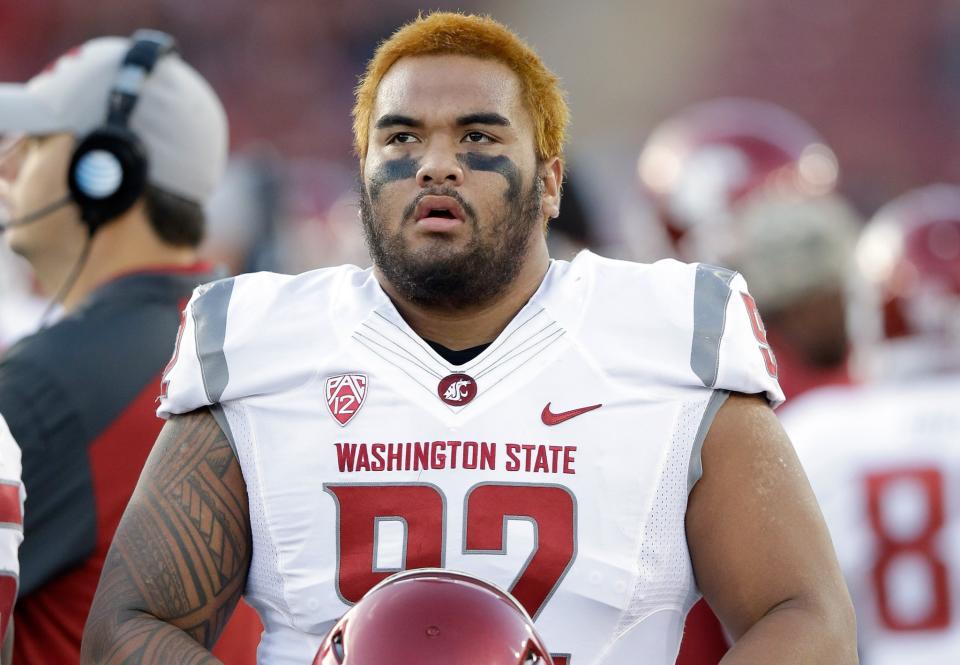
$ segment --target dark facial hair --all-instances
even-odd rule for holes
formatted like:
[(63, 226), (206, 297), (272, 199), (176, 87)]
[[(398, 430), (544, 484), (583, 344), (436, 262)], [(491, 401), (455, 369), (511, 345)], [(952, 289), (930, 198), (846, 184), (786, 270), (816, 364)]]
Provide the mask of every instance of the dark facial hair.
[[(362, 223), (369, 251), (376, 266), (402, 298), (420, 306), (436, 309), (455, 309), (486, 304), (499, 297), (518, 276), (532, 238), (532, 231), (540, 222), (543, 180), (537, 176), (522, 196), (508, 196), (514, 189), (514, 180), (505, 174), (510, 168), (498, 162), (496, 171), (508, 178), (508, 188), (501, 213), (487, 223), (487, 228), (481, 230), (474, 210), (455, 189), (447, 187), (425, 190), (404, 210), (401, 226), (393, 235), (387, 233), (382, 222), (377, 219), (380, 189), (387, 174), (372, 174), (370, 190), (360, 184), (360, 206)], [(415, 223), (413, 216), (416, 205), (426, 195), (448, 196), (455, 199), (465, 211), (465, 223), (471, 227), (471, 236), (463, 249), (453, 250), (438, 241), (426, 249), (413, 251), (406, 246), (402, 235), (403, 227)], [(514, 176), (519, 185), (516, 167), (510, 162)]]

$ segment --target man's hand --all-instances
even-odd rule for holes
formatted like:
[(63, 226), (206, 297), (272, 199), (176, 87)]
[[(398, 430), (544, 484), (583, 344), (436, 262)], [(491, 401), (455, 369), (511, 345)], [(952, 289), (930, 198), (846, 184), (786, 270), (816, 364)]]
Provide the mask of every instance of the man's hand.
[(173, 418), (161, 432), (119, 526), (107, 558), (84, 633), (82, 662), (94, 664), (202, 664), (219, 662), (209, 653), (244, 589), (251, 554), (250, 529), (246, 489), (239, 465), (230, 443), (208, 409)]
[(823, 518), (796, 454), (771, 409), (761, 398), (732, 394), (717, 413), (702, 450), (703, 475), (690, 496), (686, 520), (687, 536), (698, 583), (708, 602), (736, 642), (722, 661), (723, 665), (816, 664), (846, 665), (858, 662), (854, 611)]

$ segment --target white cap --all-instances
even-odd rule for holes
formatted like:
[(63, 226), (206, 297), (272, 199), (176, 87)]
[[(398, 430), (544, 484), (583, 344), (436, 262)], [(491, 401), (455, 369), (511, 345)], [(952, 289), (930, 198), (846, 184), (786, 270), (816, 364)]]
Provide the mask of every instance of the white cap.
[[(212, 193), (225, 168), (228, 144), (227, 118), (222, 104), (209, 84), (176, 53), (162, 57), (146, 80), (130, 119), (130, 129), (141, 139), (148, 153), (148, 182), (165, 191), (202, 204)], [(116, 82), (121, 63), (131, 45), (130, 38), (105, 37), (91, 40), (68, 52), (25, 84), (0, 83), (0, 133), (23, 133), (34, 135), (68, 132), (80, 139), (106, 122), (108, 97)]]
[(737, 213), (734, 226), (734, 250), (724, 259), (743, 274), (750, 284), (751, 292), (762, 311), (775, 311), (821, 289), (844, 288), (853, 263), (853, 250), (862, 222), (857, 213), (838, 195), (809, 196), (770, 194), (754, 197)]

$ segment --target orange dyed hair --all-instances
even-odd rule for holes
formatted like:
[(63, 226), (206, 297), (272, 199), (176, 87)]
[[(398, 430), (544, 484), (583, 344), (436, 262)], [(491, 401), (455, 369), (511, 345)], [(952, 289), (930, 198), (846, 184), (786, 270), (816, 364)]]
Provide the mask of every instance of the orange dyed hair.
[(367, 152), (370, 119), (378, 86), (386, 73), (399, 58), (426, 55), (462, 55), (499, 61), (514, 71), (520, 80), (524, 103), (534, 122), (536, 151), (539, 159), (544, 160), (562, 156), (569, 116), (569, 110), (558, 77), (548, 69), (533, 49), (507, 27), (489, 17), (446, 12), (436, 12), (419, 17), (403, 26), (379, 45), (355, 91), (353, 114), (354, 148), (361, 160)]

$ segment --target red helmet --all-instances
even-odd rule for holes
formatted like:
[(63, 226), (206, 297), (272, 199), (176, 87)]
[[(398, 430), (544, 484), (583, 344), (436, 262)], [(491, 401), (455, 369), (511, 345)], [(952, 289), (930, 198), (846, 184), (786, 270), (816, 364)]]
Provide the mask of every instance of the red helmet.
[[(779, 106), (756, 100), (729, 98), (709, 101), (688, 108), (664, 122), (652, 132), (639, 157), (638, 170), (640, 182), (653, 200), (672, 241), (680, 246), (690, 241), (683, 236), (696, 227), (715, 227), (728, 222), (732, 210), (738, 202), (757, 191), (775, 188), (791, 193), (818, 195), (832, 191), (837, 182), (837, 161), (833, 152), (804, 120)], [(700, 248), (683, 247), (694, 252)]]
[(534, 628), (532, 619), (512, 596), (494, 585), (467, 574), (437, 569), (419, 569), (396, 574), (377, 585), (340, 619), (325, 637), (315, 658), (314, 665), (378, 665), (385, 663), (401, 665), (552, 665), (553, 661)]
[(942, 185), (929, 186), (909, 192), (882, 207), (863, 231), (857, 249), (858, 267), (870, 290), (880, 302), (880, 337), (891, 340), (918, 335), (951, 343), (960, 342), (960, 186)]

